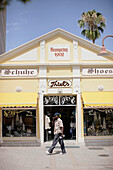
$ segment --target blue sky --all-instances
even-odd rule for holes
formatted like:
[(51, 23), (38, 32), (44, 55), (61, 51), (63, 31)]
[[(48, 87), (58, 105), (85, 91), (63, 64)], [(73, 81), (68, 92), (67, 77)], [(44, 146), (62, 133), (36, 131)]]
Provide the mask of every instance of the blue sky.
[[(94, 9), (98, 12), (101, 12), (106, 19), (106, 29), (99, 39), (97, 39), (95, 44), (101, 46), (103, 37), (107, 35), (113, 35), (113, 0), (31, 0), (31, 2), (26, 4), (24, 4), (16, 0), (13, 0), (11, 4), (7, 7), (7, 16), (6, 37), (6, 51), (8, 51), (29, 41), (32, 40), (57, 28), (61, 28), (78, 36), (84, 39), (86, 38), (81, 35), (81, 30), (78, 25), (78, 20), (80, 19), (81, 15), (84, 11), (88, 11)], [(107, 49), (113, 51), (113, 38), (107, 38), (104, 42)]]

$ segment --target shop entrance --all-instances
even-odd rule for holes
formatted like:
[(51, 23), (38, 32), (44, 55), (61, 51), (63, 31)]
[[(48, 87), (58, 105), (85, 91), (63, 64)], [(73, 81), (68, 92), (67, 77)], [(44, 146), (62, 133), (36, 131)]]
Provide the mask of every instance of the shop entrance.
[[(45, 116), (44, 123), (44, 140), (45, 142), (48, 141), (52, 140), (54, 135), (53, 133), (54, 131), (54, 127), (52, 127), (52, 118), (54, 114), (55, 113), (57, 112), (61, 114), (61, 118), (63, 122), (64, 127), (64, 131), (65, 139), (70, 140), (75, 140), (76, 138), (76, 113), (75, 111), (76, 107), (74, 106), (48, 106), (50, 107), (46, 106), (44, 108), (44, 118)], [(47, 119), (50, 126), (48, 128), (47, 125)]]

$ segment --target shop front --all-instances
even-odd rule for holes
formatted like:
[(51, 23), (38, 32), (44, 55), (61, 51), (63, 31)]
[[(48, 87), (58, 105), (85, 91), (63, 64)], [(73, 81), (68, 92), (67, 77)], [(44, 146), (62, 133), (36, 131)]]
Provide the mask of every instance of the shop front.
[(52, 140), (54, 135), (53, 134), (53, 129), (54, 131), (52, 124), (52, 120), (54, 113), (58, 112), (59, 114), (60, 112), (60, 118), (62, 119), (64, 126), (64, 130), (65, 140), (76, 140), (76, 96), (68, 95), (57, 95), (53, 96), (44, 96), (44, 140), (45, 142), (48, 141)]
[(84, 106), (84, 131), (85, 141), (86, 145), (92, 145), (90, 144), (97, 145), (113, 145), (113, 92), (106, 92), (100, 91), (102, 92), (83, 92)]
[(60, 112), (64, 125), (64, 130), (65, 140), (73, 140), (78, 145), (84, 145), (88, 143), (100, 139), (100, 141), (105, 140), (101, 137), (106, 137), (106, 142), (108, 138), (113, 142), (113, 67), (113, 53), (110, 52), (111, 56), (102, 57), (97, 55), (101, 49), (100, 47), (70, 33), (61, 29), (56, 29), (19, 47), (1, 55), (0, 58), (0, 125), (1, 123), (0, 129), (1, 143), (11, 140), (24, 141), (26, 140), (38, 142), (42, 144), (47, 141), (51, 141), (53, 138), (53, 128), (51, 125), (52, 118), (55, 112)]
[[(0, 141), (1, 139), (1, 145), (6, 146), (28, 146), (32, 145), (36, 146), (39, 145), (39, 124), (38, 105), (38, 94), (36, 93), (24, 93), (17, 90), (17, 92), (13, 93), (0, 93), (0, 117), (1, 129), (0, 127), (1, 136)], [(8, 80), (10, 85), (12, 80)], [(20, 88), (19, 86), (18, 90)]]

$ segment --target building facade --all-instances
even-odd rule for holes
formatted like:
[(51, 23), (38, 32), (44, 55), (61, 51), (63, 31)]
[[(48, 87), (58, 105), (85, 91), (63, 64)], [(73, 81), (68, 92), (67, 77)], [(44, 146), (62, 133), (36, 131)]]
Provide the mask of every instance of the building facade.
[(103, 57), (97, 56), (100, 50), (100, 47), (89, 42), (61, 29), (57, 29), (52, 31), (13, 50), (3, 54), (0, 57), (0, 125), (1, 144), (8, 140), (12, 141), (15, 140), (29, 140), (41, 143), (52, 140), (53, 136), (53, 128), (51, 124), (52, 117), (55, 112), (59, 112), (64, 123), (64, 129), (65, 139), (70, 140), (75, 140), (75, 143), (79, 145), (86, 145), (95, 143), (95, 141), (100, 144), (105, 143), (113, 144), (113, 66), (113, 53), (110, 51), (111, 56)]

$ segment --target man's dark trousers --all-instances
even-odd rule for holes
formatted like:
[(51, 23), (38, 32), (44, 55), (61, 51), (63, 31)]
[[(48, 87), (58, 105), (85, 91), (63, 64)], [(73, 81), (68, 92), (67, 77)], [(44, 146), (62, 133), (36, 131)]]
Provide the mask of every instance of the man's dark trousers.
[(59, 134), (55, 134), (52, 145), (51, 146), (49, 150), (47, 151), (50, 153), (52, 153), (54, 148), (55, 148), (55, 147), (58, 141), (61, 146), (62, 153), (66, 153), (64, 144), (63, 139), (62, 137), (60, 140), (61, 133), (57, 133)]

